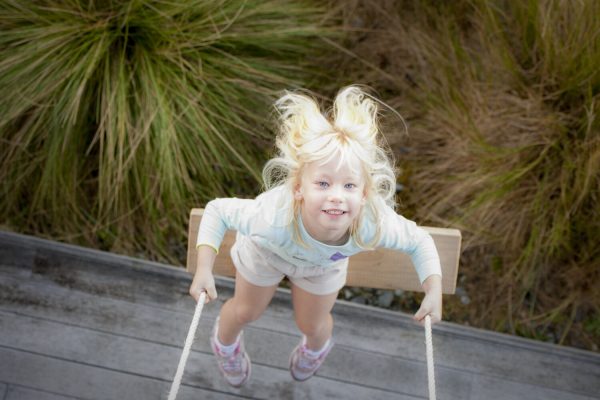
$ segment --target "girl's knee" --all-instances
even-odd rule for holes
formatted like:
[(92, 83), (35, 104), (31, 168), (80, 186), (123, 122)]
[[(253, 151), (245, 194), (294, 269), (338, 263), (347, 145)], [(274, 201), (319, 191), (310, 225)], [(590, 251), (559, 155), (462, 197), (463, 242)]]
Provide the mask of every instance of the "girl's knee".
[(262, 315), (262, 310), (258, 310), (254, 308), (244, 304), (238, 304), (235, 301), (234, 306), (234, 314), (237, 322), (241, 325), (245, 325), (254, 321), (258, 319)]
[(309, 337), (314, 336), (321, 334), (323, 330), (328, 328), (332, 322), (332, 318), (330, 313), (324, 318), (319, 319), (312, 317), (302, 318), (296, 315), (295, 320), (298, 327), (301, 332), (305, 335)]

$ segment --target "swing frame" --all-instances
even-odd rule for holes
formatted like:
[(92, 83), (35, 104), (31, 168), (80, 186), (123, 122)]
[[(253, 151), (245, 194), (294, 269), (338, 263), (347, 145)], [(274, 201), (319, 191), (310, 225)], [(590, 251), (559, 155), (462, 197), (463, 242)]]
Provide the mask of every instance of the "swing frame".
[[(407, 254), (398, 251), (382, 248), (363, 252), (350, 257), (349, 262), (346, 286), (385, 289), (400, 289), (408, 291), (423, 291), (420, 281), (410, 258)], [(462, 236), (460, 230), (448, 228), (422, 227), (432, 236), (439, 255), (442, 271), (442, 294), (455, 294)], [(235, 277), (235, 267), (229, 255), (231, 247), (235, 240), (235, 231), (228, 230), (225, 235), (214, 263), (213, 275)], [(188, 239), (187, 263), (186, 270), (193, 275), (196, 269), (197, 259), (196, 241), (203, 212), (202, 208), (193, 208), (190, 213)]]

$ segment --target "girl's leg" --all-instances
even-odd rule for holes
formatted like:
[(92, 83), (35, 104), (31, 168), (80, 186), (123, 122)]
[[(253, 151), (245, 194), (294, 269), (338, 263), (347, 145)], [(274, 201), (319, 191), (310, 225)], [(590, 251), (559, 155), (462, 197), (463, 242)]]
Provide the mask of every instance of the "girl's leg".
[(326, 295), (316, 295), (308, 292), (295, 285), (292, 285), (292, 298), (296, 323), (299, 329), (307, 338), (306, 345), (308, 349), (315, 351), (322, 349), (332, 334), (333, 324), (333, 319), (331, 315), (331, 311), (337, 297), (337, 292)]
[(270, 302), (276, 290), (278, 285), (264, 287), (253, 285), (245, 279), (238, 273), (236, 275), (234, 297), (228, 300), (222, 307), (220, 315), (218, 331), (218, 339), (221, 344), (228, 345), (234, 343), (244, 326), (260, 317)]

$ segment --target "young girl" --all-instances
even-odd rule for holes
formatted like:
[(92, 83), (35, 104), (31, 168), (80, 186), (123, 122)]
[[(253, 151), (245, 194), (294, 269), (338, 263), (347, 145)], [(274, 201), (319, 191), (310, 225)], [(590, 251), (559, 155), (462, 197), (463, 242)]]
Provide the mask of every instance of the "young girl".
[(391, 163), (381, 144), (377, 123), (378, 103), (354, 85), (341, 90), (336, 97), (331, 115), (322, 113), (315, 101), (304, 94), (287, 93), (274, 104), (280, 115), (281, 131), (277, 138), (278, 157), (270, 160), (263, 169), (263, 177), (267, 190), (255, 199), (220, 198), (209, 202), (205, 209), (198, 235), (198, 262), (190, 293), (197, 301), (201, 291), (207, 291), (207, 302), (217, 298), (212, 271), (214, 261), (225, 232), (229, 229), (237, 231), (236, 241), (230, 252), (236, 271), (235, 295), (225, 303), (214, 326), (211, 342), (220, 369), (227, 382), (236, 387), (243, 385), (250, 376), (251, 362), (244, 348), (242, 330), (245, 325), (259, 318), (268, 305), (282, 278), (286, 275), (292, 284), (292, 298), (296, 324), (303, 335), (299, 344), (291, 353), (289, 366), (292, 377), (300, 381), (307, 380), (316, 372), (333, 346), (332, 335), (333, 322), (331, 311), (339, 291), (345, 284), (349, 256), (382, 247), (400, 250), (410, 255), (426, 294), (420, 308), (414, 317), (418, 322), (430, 315), (433, 323), (441, 320), (441, 270), (438, 255), (432, 239), (428, 233), (394, 212), (395, 177)]

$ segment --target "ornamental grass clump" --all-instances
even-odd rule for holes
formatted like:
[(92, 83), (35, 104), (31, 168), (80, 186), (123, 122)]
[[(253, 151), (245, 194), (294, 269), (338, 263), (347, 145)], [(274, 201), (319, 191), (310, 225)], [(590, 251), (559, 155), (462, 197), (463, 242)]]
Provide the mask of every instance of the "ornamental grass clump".
[(188, 209), (218, 195), (256, 194), (260, 187), (260, 168), (272, 138), (265, 124), (273, 98), (282, 90), (305, 85), (320, 72), (313, 64), (325, 46), (319, 37), (331, 35), (325, 11), (316, 1), (184, 1), (180, 2), (117, 0), (108, 2), (58, 1), (3, 1), (0, 5), (0, 109), (2, 117), (0, 121), (0, 218), (4, 227), (127, 253), (142, 251), (162, 260), (176, 261), (168, 242), (184, 243)]
[(365, 27), (351, 49), (366, 61), (362, 79), (386, 94), (388, 102), (396, 107), (409, 121), (409, 138), (392, 137), (404, 168), (404, 204), (421, 223), (461, 227), (466, 240), (459, 285), (466, 287), (470, 301), (468, 307), (448, 301), (450, 318), (483, 327), (597, 350), (600, 333), (599, 311), (600, 237), (600, 43), (600, 2), (531, 1), (511, 2), (401, 2), (382, 6), (364, 2), (362, 16), (374, 14), (372, 21), (362, 20)]

